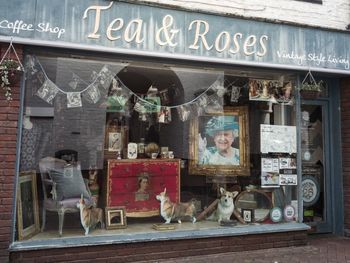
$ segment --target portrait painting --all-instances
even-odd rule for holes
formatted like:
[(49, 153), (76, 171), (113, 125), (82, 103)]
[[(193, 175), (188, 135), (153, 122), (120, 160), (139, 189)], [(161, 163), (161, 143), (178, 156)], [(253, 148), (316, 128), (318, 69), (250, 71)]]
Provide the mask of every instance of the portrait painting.
[(190, 131), (190, 173), (201, 175), (223, 175), (228, 176), (249, 175), (249, 153), (248, 118), (248, 107), (226, 107), (223, 112), (208, 113), (192, 120)]

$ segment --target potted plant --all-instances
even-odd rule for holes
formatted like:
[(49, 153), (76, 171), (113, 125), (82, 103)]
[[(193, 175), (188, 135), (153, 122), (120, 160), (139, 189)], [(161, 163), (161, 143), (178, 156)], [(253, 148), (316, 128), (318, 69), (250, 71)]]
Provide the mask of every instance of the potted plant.
[(315, 98), (319, 97), (323, 90), (324, 84), (324, 83), (322, 80), (318, 82), (314, 81), (308, 82), (303, 82), (300, 88), (300, 93), (301, 97), (306, 98)]
[(21, 67), (18, 61), (11, 59), (5, 59), (1, 62), (0, 67), (0, 84), (3, 89), (5, 93), (6, 94), (4, 94), (7, 100), (10, 101), (12, 100), (12, 92), (11, 87), (17, 84), (20, 78), (21, 68)]

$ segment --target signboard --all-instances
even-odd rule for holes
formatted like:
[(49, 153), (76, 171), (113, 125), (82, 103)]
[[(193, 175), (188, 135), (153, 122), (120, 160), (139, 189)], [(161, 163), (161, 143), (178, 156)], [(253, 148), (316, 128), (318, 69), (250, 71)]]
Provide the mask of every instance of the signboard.
[(286, 153), (290, 154), (292, 153), (296, 153), (297, 144), (296, 133), (296, 126), (271, 125), (261, 124), (260, 127), (260, 139), (261, 153)]
[(275, 66), (282, 65), (289, 68), (324, 69), (349, 73), (350, 43), (350, 36), (346, 33), (336, 32), (256, 21), (176, 10), (144, 5), (139, 5), (115, 1), (91, 0), (80, 1), (68, 0), (55, 0), (51, 1), (43, 0), (15, 0), (0, 2), (0, 41), (8, 41), (12, 36), (17, 43), (45, 45), (129, 54), (138, 54), (161, 57), (189, 59), (236, 64), (263, 66)]

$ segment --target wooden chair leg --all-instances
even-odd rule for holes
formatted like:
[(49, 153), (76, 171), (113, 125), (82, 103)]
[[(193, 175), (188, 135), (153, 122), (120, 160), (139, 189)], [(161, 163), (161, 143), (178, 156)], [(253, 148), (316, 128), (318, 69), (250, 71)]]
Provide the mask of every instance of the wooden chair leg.
[(58, 213), (59, 217), (59, 234), (60, 238), (62, 236), (62, 232), (64, 221), (64, 211), (62, 208), (61, 211), (60, 209)]
[(46, 221), (46, 211), (45, 207), (43, 207), (42, 212), (42, 224), (41, 231), (42, 233), (45, 229)]

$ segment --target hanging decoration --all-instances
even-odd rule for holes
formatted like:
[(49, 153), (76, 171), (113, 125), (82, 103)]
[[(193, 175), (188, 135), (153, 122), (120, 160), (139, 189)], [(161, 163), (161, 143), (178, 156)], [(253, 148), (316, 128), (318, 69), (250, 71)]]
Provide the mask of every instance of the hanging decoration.
[[(8, 47), (0, 61), (0, 85), (2, 88), (7, 101), (11, 101), (12, 99), (12, 91), (11, 87), (15, 85), (19, 82), (20, 76), (20, 74), (24, 71), (24, 67), (21, 63), (17, 53), (12, 43), (12, 38), (9, 47)], [(11, 52), (13, 52), (15, 56), (15, 60), (11, 58)]]
[(72, 81), (71, 81), (67, 84), (74, 90), (76, 89), (79, 84), (81, 79), (80, 78), (79, 76), (74, 73), (72, 73)]
[(67, 107), (70, 108), (82, 107), (81, 95), (80, 92), (67, 92)]
[(160, 109), (160, 110), (157, 115), (157, 119), (158, 123), (163, 123), (167, 124), (171, 122), (171, 109), (168, 107), (164, 107), (163, 105)]
[(45, 82), (43, 84), (36, 94), (38, 96), (45, 101), (50, 104), (52, 104), (55, 97), (59, 90), (57, 87), (50, 79), (46, 78)]
[(107, 99), (107, 111), (112, 112), (119, 112), (124, 113), (126, 108), (126, 104), (127, 104), (132, 94), (130, 93), (123, 83), (116, 78), (113, 78), (112, 83), (112, 87)]
[[(224, 100), (227, 96), (232, 103), (237, 103), (241, 95), (242, 86), (249, 86), (249, 98), (252, 100), (267, 100), (275, 103), (279, 102), (274, 98), (283, 98), (283, 102), (292, 101), (292, 83), (283, 81), (281, 90), (284, 92), (277, 96), (275, 90), (270, 87), (275, 87), (279, 81), (256, 80), (251, 79), (248, 84), (240, 85), (235, 85), (237, 80), (229, 83), (225, 82), (224, 75), (219, 75), (215, 81), (208, 87), (198, 94), (190, 101), (179, 105), (165, 106), (170, 103), (170, 97), (175, 98), (182, 95), (182, 91), (177, 87), (172, 84), (169, 88), (158, 91), (154, 84), (150, 86), (146, 94), (136, 94), (127, 87), (117, 75), (117, 73), (113, 72), (108, 65), (104, 65), (99, 72), (92, 71), (91, 76), (91, 83), (89, 84), (84, 81), (76, 74), (72, 72), (72, 79), (67, 85), (73, 90), (69, 91), (63, 90), (50, 80), (42, 66), (37, 58), (33, 56), (29, 56), (26, 64), (27, 76), (31, 77), (37, 84), (40, 87), (35, 94), (48, 103), (52, 104), (55, 97), (59, 92), (67, 96), (67, 108), (73, 108), (82, 107), (85, 101), (92, 104), (98, 103), (102, 98), (106, 98), (106, 104), (104, 101), (101, 105), (105, 106), (107, 111), (112, 112), (117, 112), (122, 115), (129, 116), (130, 114), (129, 110), (132, 109), (139, 113), (139, 119), (142, 121), (155, 121), (166, 124), (172, 121), (171, 109), (176, 109), (180, 120), (184, 122), (195, 116), (200, 116), (209, 112), (223, 112), (224, 106)], [(83, 84), (88, 85), (80, 91), (74, 91)], [(106, 91), (109, 91), (107, 98), (105, 97)], [(133, 100), (129, 100), (132, 96)]]
[(109, 69), (107, 65), (104, 65), (100, 72), (98, 74), (97, 78), (102, 86), (105, 90), (109, 90), (108, 89), (114, 77), (114, 73)]
[(96, 82), (93, 83), (89, 85), (87, 91), (86, 89), (86, 93), (83, 93), (83, 97), (89, 102), (95, 104), (99, 101), (101, 97), (101, 93)]

